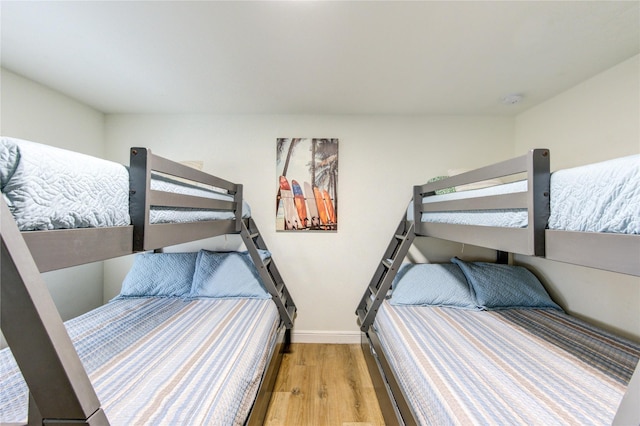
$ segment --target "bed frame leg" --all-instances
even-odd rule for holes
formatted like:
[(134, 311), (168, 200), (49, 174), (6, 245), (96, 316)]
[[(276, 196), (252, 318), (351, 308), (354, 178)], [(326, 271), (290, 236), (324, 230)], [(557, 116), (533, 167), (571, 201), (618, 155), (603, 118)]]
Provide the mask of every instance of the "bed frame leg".
[(29, 394), (28, 417), (28, 426), (42, 425), (43, 419), (36, 404), (30, 391)]
[(624, 395), (612, 424), (616, 426), (629, 425), (636, 425), (640, 424), (640, 405), (637, 404), (640, 399), (640, 362), (639, 362), (628, 384), (626, 393)]

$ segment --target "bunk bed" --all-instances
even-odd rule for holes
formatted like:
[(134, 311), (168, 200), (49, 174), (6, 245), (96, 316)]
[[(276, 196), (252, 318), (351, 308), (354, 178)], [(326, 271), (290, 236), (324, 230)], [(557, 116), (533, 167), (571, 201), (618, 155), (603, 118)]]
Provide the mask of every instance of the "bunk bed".
[[(242, 186), (156, 155), (146, 148), (131, 148), (129, 167), (60, 149), (11, 138), (2, 138), (0, 148), (2, 264), (1, 327), (10, 348), (0, 351), (1, 404), (2, 422), (25, 422), (32, 424), (48, 423), (121, 424), (172, 422), (183, 423), (262, 424), (282, 357), (288, 341), (297, 309), (242, 196)], [(40, 275), (44, 272), (137, 253), (119, 297), (64, 324)], [(241, 234), (246, 252), (217, 253), (204, 250), (194, 253), (162, 253), (164, 247), (225, 234)]]
[[(387, 248), (355, 312), (362, 332), (362, 347), (387, 424), (512, 423), (549, 423), (640, 424), (640, 413), (636, 403), (640, 393), (640, 344), (616, 336), (568, 315), (552, 301), (536, 277), (523, 267), (508, 264), (508, 252), (529, 255), (631, 275), (640, 276), (640, 155), (550, 173), (548, 149), (536, 149), (520, 157), (447, 178), (438, 178), (414, 187), (414, 198)], [(467, 262), (454, 258), (451, 263), (415, 265), (402, 263), (416, 236), (433, 237), (497, 249), (497, 263)], [(474, 189), (459, 191), (463, 185), (474, 185)]]

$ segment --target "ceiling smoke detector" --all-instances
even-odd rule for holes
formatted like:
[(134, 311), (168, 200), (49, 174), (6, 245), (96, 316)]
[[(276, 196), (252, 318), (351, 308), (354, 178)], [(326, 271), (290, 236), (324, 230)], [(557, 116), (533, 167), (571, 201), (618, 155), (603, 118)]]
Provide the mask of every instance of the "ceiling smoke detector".
[(520, 94), (511, 94), (504, 96), (501, 100), (503, 104), (510, 105), (514, 105), (520, 103), (523, 99), (524, 96)]

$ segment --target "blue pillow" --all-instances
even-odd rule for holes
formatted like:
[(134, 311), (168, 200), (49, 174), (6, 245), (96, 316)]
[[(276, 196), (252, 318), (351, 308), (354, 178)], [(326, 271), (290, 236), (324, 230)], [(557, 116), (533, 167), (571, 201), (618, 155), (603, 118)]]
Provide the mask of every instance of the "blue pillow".
[(392, 284), (393, 291), (389, 304), (396, 305), (443, 306), (467, 309), (477, 309), (466, 279), (459, 267), (454, 264), (402, 264)]
[[(248, 252), (216, 252), (201, 250), (198, 254), (190, 297), (233, 298), (250, 298), (267, 299), (271, 297), (264, 287), (257, 270)], [(261, 250), (260, 255), (263, 260), (271, 256), (268, 251)]]
[(191, 290), (198, 252), (190, 252), (188, 253), (142, 253), (136, 255), (132, 267), (124, 279), (119, 297), (145, 297), (149, 296), (172, 297), (179, 297), (188, 295)]
[(518, 308), (534, 308), (563, 310), (557, 304), (553, 302), (541, 283), (528, 269), (520, 266), (480, 262), (466, 262), (454, 257), (451, 261), (460, 266), (470, 285), (472, 294), (475, 298), (477, 304), (481, 309), (492, 310)]

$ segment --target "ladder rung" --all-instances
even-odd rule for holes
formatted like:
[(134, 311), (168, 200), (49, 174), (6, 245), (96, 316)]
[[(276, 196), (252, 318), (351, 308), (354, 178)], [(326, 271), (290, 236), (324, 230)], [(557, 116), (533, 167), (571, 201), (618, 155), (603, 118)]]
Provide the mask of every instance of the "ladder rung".
[(249, 234), (249, 238), (253, 240), (259, 236), (261, 234), (258, 232), (253, 233)]
[(280, 297), (281, 303), (282, 301), (283, 306), (286, 306), (288, 299), (287, 295), (285, 294), (281, 294)]
[(396, 233), (395, 238), (399, 240), (404, 240), (406, 236), (406, 234), (397, 234)]
[(368, 297), (366, 301), (366, 311), (369, 311), (375, 300), (375, 297)]
[(392, 265), (392, 260), (390, 259), (384, 259), (383, 258), (382, 263), (387, 269), (390, 269)]
[(270, 258), (266, 258), (268, 259), (264, 259), (263, 262), (264, 266), (267, 267), (272, 261), (272, 259)]
[(371, 285), (368, 287), (370, 292), (374, 295), (377, 295), (378, 289), (375, 285)]
[(294, 315), (296, 311), (296, 309), (295, 305), (289, 305), (291, 306), (287, 306), (286, 308), (288, 316), (293, 319)]
[(284, 282), (282, 282), (276, 286), (276, 290), (278, 290), (278, 294), (281, 295), (287, 293), (287, 289), (284, 284)]

